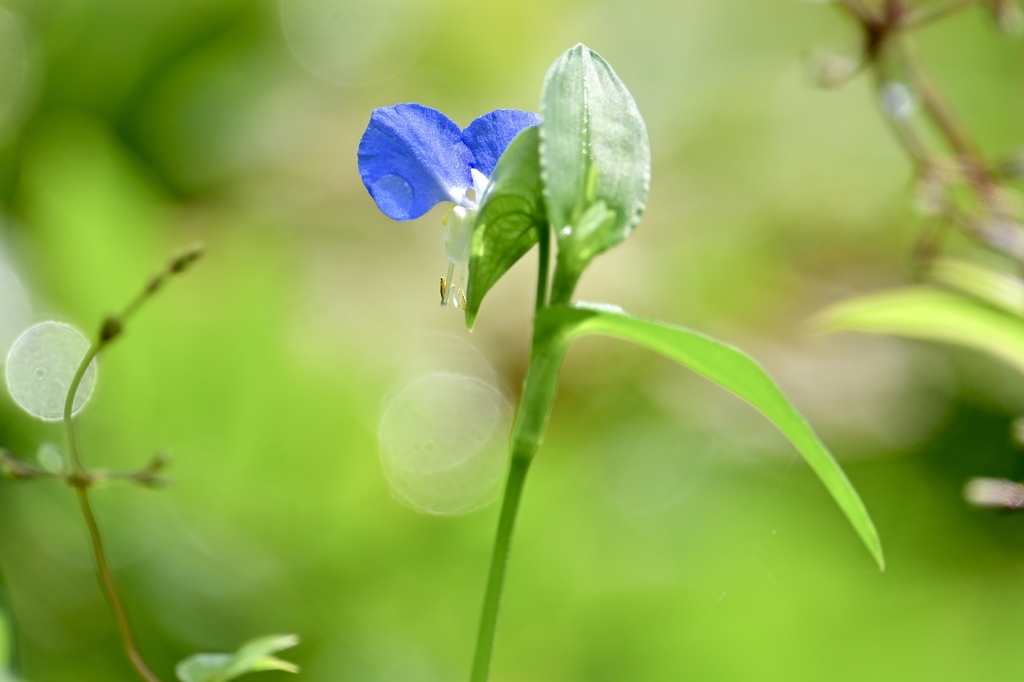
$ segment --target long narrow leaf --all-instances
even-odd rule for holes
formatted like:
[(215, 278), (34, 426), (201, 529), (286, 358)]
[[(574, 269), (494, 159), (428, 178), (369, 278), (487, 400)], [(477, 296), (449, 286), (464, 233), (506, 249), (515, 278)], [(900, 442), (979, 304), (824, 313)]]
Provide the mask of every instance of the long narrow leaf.
[(1024, 373), (1024, 319), (979, 301), (953, 293), (927, 287), (913, 287), (868, 296), (841, 303), (825, 311), (819, 318), (819, 326), (826, 331), (850, 331), (901, 336), (950, 343), (986, 352), (1005, 361)]
[(1024, 284), (1019, 277), (968, 262), (953, 260), (945, 260), (934, 263), (929, 270), (929, 278), (938, 283), (946, 285), (980, 300), (1019, 316), (1024, 316)]
[(865, 506), (840, 467), (806, 421), (787, 399), (776, 384), (758, 363), (736, 348), (695, 331), (660, 322), (632, 317), (622, 313), (579, 306), (556, 306), (542, 311), (538, 316), (538, 327), (544, 325), (554, 333), (561, 333), (566, 343), (583, 334), (603, 334), (633, 342), (658, 352), (686, 366), (732, 392), (760, 411), (790, 440), (818, 476), (842, 510), (880, 567), (884, 569), (884, 558), (879, 537)]

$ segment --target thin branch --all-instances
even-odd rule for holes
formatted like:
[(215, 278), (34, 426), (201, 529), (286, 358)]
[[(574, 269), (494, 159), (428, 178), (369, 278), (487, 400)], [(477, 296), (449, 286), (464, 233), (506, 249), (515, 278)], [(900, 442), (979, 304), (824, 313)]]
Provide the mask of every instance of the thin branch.
[(121, 315), (108, 317), (102, 324), (98, 335), (79, 365), (69, 387), (64, 406), (63, 414), (71, 471), (65, 481), (74, 488), (90, 538), (99, 582), (116, 621), (126, 656), (137, 674), (146, 682), (161, 682), (147, 666), (137, 646), (128, 615), (114, 582), (99, 528), (88, 495), (90, 487), (103, 478), (122, 477), (132, 478), (141, 483), (154, 483), (157, 479), (156, 474), (167, 460), (159, 455), (140, 471), (127, 475), (106, 473), (94, 474), (87, 469), (79, 453), (73, 416), (75, 399), (86, 371), (102, 350), (120, 336), (127, 320), (162, 287), (167, 279), (184, 271), (202, 255), (202, 248), (192, 247), (170, 261), (125, 308)]
[(117, 624), (125, 652), (132, 666), (141, 678), (147, 682), (160, 682), (159, 678), (148, 668), (137, 646), (127, 613), (112, 577), (99, 528), (88, 497), (88, 489), (84, 486), (76, 486), (75, 491), (89, 534), (96, 564), (97, 576)]
[(863, 24), (875, 23), (877, 19), (874, 15), (864, 4), (861, 0), (838, 0), (837, 5), (846, 11)]
[(922, 105), (942, 135), (963, 164), (975, 185), (987, 195), (990, 187), (990, 173), (979, 148), (965, 127), (961, 123), (940, 92), (923, 69), (911, 47), (904, 41), (899, 41), (898, 48), (915, 90), (921, 98)]
[(902, 23), (902, 28), (909, 29), (918, 29), (947, 18), (966, 9), (982, 4), (986, 0), (949, 0), (945, 2), (936, 2), (915, 7), (906, 14)]
[[(943, 171), (944, 157), (936, 156), (912, 122), (890, 112), (885, 117), (894, 135), (913, 165), (917, 175), (924, 183), (935, 172), (937, 197), (931, 213), (942, 217), (946, 224), (956, 227), (968, 238), (1015, 259), (1024, 267), (1024, 249), (1010, 238), (1004, 226), (1015, 222), (1001, 201), (997, 172), (988, 163), (971, 133), (962, 123), (921, 64), (909, 43), (908, 33), (976, 5), (990, 4), (992, 0), (947, 0), (914, 6), (907, 0), (885, 0), (875, 15), (859, 0), (839, 0), (836, 6), (859, 22), (864, 38), (864, 60), (870, 65), (876, 91), (881, 97), (888, 81), (886, 69), (891, 60), (898, 62), (905, 72), (905, 79), (919, 99), (922, 115), (932, 126), (955, 160), (952, 169)], [(977, 208), (960, 208), (951, 191), (960, 183), (965, 184), (978, 201)], [(915, 253), (932, 254), (941, 241), (941, 233), (923, 235)]]
[(63, 417), (72, 472), (66, 481), (74, 488), (90, 538), (99, 582), (116, 621), (124, 650), (133, 668), (145, 682), (161, 682), (147, 666), (137, 646), (126, 610), (112, 577), (99, 528), (88, 497), (88, 488), (94, 482), (79, 454), (73, 419), (73, 405), (84, 374), (101, 349), (114, 338), (101, 333), (100, 339), (93, 344), (81, 362), (73, 378), (66, 397)]

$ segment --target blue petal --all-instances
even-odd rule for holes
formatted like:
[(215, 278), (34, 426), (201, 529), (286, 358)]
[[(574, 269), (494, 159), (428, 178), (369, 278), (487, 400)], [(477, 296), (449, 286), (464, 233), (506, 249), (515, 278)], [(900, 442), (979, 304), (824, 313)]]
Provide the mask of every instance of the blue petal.
[(471, 169), (473, 154), (463, 142), (461, 132), (456, 124), (439, 111), (417, 104), (400, 104), (374, 110), (359, 145), (358, 162), (361, 178), (380, 210), (395, 220), (407, 220), (417, 218), (441, 201), (457, 201), (472, 184)]
[(474, 167), (489, 178), (499, 158), (517, 134), (526, 128), (539, 125), (542, 118), (536, 113), (507, 109), (499, 109), (486, 114), (474, 120), (462, 133), (462, 138), (472, 153), (475, 159)]

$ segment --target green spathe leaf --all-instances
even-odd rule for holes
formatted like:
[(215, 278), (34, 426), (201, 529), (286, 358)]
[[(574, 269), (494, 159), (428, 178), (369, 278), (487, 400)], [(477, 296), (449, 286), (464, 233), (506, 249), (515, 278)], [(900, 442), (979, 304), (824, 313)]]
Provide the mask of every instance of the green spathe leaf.
[(628, 237), (637, 223), (646, 201), (649, 188), (651, 153), (645, 125), (633, 98), (610, 66), (597, 54), (581, 44), (570, 49), (551, 66), (545, 81), (541, 104), (541, 164), (544, 176), (547, 211), (559, 247), (552, 302), (567, 302), (580, 275), (594, 257)]
[(825, 485), (879, 565), (884, 570), (884, 558), (878, 534), (863, 503), (842, 470), (805, 420), (786, 398), (779, 388), (760, 365), (737, 348), (688, 329), (655, 321), (632, 317), (610, 308), (579, 306), (554, 306), (539, 312), (537, 318), (538, 334), (548, 336), (564, 347), (577, 337), (586, 334), (603, 334), (633, 342), (658, 352), (686, 366), (740, 397), (765, 415), (793, 444)]
[(1013, 314), (993, 307), (985, 303), (953, 293), (922, 286), (879, 293), (841, 303), (827, 310), (819, 317), (818, 324), (825, 331), (850, 331), (881, 334), (888, 334), (949, 343), (979, 350), (1000, 358), (1024, 373), (1024, 320)]
[(298, 666), (274, 657), (274, 653), (297, 645), (299, 640), (296, 635), (272, 635), (254, 639), (240, 647), (234, 654), (214, 653), (204, 653), (196, 654), (180, 662), (174, 671), (181, 682), (226, 682), (248, 673), (274, 670), (298, 673)]
[(466, 315), (467, 326), (472, 328), (483, 298), (492, 286), (538, 241), (539, 237), (548, 227), (543, 199), (539, 157), (539, 129), (533, 126), (521, 132), (513, 141), (498, 161), (482, 200), (473, 230), (469, 266)]

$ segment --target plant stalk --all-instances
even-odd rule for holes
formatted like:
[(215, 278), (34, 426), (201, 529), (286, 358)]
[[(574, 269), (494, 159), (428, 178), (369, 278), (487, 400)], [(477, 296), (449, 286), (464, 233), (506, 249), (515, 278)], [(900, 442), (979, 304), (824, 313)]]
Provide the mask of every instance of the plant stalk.
[(513, 453), (511, 461), (490, 566), (471, 675), (471, 682), (487, 682), (490, 673), (499, 612), (508, 562), (512, 535), (525, 480), (533, 454)]
[(75, 490), (83, 517), (87, 526), (94, 555), (98, 579), (116, 621), (125, 653), (134, 670), (145, 682), (160, 682), (159, 678), (148, 668), (137, 646), (128, 616), (115, 584), (108, 562), (99, 528), (88, 497), (88, 489), (82, 486), (76, 486)]
[(471, 682), (488, 682), (492, 663), (499, 612), (507, 569), (513, 532), (527, 473), (533, 458), (540, 445), (554, 398), (557, 377), (564, 351), (555, 341), (558, 335), (547, 329), (538, 334), (538, 316), (549, 304), (550, 232), (544, 229), (539, 236), (539, 257), (533, 340), (531, 346), (530, 362), (510, 440), (510, 462), (498, 525), (492, 553), (471, 673)]
[(92, 344), (74, 375), (66, 397), (63, 413), (63, 418), (72, 473), (68, 481), (74, 488), (89, 535), (94, 557), (98, 580), (117, 624), (125, 654), (136, 673), (146, 682), (160, 682), (159, 678), (148, 668), (138, 648), (125, 607), (114, 582), (98, 525), (88, 495), (88, 489), (92, 481), (79, 453), (73, 418), (74, 401), (84, 376), (91, 363), (112, 337), (108, 338), (101, 335), (100, 339)]

